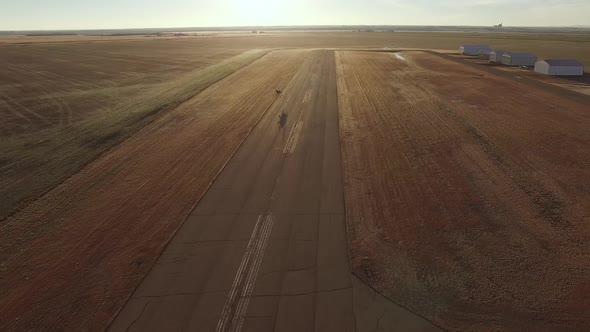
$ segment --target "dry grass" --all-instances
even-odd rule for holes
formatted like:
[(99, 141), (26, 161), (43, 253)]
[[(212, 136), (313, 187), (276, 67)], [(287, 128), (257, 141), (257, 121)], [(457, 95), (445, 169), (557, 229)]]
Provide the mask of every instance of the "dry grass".
[(0, 60), (3, 64), (0, 68), (0, 114), (3, 120), (0, 124), (0, 138), (17, 137), (30, 134), (38, 135), (41, 130), (66, 127), (93, 116), (95, 112), (106, 109), (131, 96), (138, 95), (154, 86), (237, 55), (249, 49), (198, 46), (170, 40), (147, 40), (142, 42), (120, 42), (75, 44), (59, 43), (52, 45), (41, 44), (1, 46)]
[(22, 134), (17, 136), (4, 136), (0, 146), (1, 155), (0, 162), (1, 171), (0, 180), (0, 218), (4, 218), (17, 208), (34, 199), (67, 177), (73, 174), (105, 150), (121, 141), (150, 121), (161, 112), (172, 108), (193, 96), (212, 84), (264, 55), (267, 51), (253, 50), (204, 68), (195, 69), (160, 83), (143, 86), (141, 91), (120, 96), (108, 107), (88, 112), (85, 117), (65, 127), (50, 124), (43, 131)]
[(590, 269), (588, 265), (590, 232), (587, 222), (590, 181), (588, 97), (581, 95), (574, 98), (565, 90), (511, 79), (431, 54), (404, 52), (406, 62), (386, 53), (339, 52), (337, 57), (346, 212), (351, 242), (351, 259), (354, 271), (363, 279), (396, 301), (449, 330), (466, 331), (497, 330), (580, 331), (590, 323), (587, 313)]

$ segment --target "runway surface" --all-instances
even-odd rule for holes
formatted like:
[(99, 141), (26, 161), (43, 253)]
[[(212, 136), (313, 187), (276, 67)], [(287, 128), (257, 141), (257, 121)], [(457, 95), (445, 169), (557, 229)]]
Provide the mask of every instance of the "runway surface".
[[(429, 331), (437, 329), (424, 320), (408, 312), (375, 293), (350, 273), (344, 210), (342, 169), (338, 124), (338, 101), (334, 51), (311, 51), (297, 73), (232, 158), (165, 250), (155, 265), (110, 327), (114, 331), (165, 331), (178, 330), (207, 331), (392, 331)], [(283, 111), (287, 114), (284, 128), (278, 118)]]

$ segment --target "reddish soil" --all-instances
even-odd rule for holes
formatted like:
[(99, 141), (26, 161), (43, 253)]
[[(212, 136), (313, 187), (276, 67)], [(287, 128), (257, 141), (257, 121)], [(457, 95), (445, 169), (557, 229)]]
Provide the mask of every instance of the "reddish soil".
[(337, 61), (346, 208), (354, 272), (395, 301), (449, 330), (506, 330), (523, 331), (586, 330), (590, 324), (590, 244), (590, 126), (589, 99), (571, 98), (571, 92), (549, 86), (544, 88), (500, 76), (427, 53), (404, 52), (405, 61), (385, 53), (337, 52)]
[(272, 53), (235, 73), (174, 110), (167, 113), (26, 208), (0, 224), (0, 330), (35, 330), (49, 328), (56, 330), (102, 330), (118, 311), (153, 264), (159, 254), (187, 215), (197, 203), (223, 166), (276, 98), (275, 88), (284, 86), (293, 76), (303, 59), (303, 51), (286, 51)]

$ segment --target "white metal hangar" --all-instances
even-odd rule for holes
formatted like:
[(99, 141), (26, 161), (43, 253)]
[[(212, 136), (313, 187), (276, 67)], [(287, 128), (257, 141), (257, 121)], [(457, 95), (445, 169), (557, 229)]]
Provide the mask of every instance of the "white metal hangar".
[(584, 76), (584, 68), (583, 64), (576, 60), (542, 60), (535, 63), (535, 72), (536, 72), (548, 75), (559, 76)]
[(493, 50), (488, 46), (486, 45), (463, 45), (459, 48), (459, 52), (462, 54), (469, 55), (479, 55), (480, 50), (481, 51), (487, 51), (489, 52)]
[(533, 54), (529, 53), (507, 53), (502, 55), (501, 59), (501, 63), (505, 65), (512, 66), (524, 66), (531, 67), (535, 66), (537, 60), (537, 56)]

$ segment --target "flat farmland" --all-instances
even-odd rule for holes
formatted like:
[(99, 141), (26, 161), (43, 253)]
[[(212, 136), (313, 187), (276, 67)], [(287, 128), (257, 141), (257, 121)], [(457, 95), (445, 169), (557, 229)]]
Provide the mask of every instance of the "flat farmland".
[(49, 327), (60, 330), (102, 329), (110, 321), (151, 267), (159, 254), (225, 164), (255, 125), (277, 98), (274, 88), (284, 88), (305, 58), (306, 51), (276, 51), (258, 60), (157, 119), (127, 140), (98, 159), (45, 195), (16, 214), (0, 223), (0, 278), (0, 330), (35, 330)]
[(224, 49), (241, 48), (245, 49), (258, 48), (373, 48), (416, 48), (450, 50), (458, 51), (459, 46), (463, 44), (488, 44), (495, 49), (504, 49), (521, 52), (532, 52), (543, 58), (575, 58), (590, 66), (590, 35), (587, 30), (576, 33), (539, 31), (535, 32), (515, 32), (506, 30), (502, 32), (469, 32), (447, 31), (435, 32), (413, 31), (377, 32), (331, 31), (283, 32), (270, 31), (260, 34), (243, 33), (239, 34), (224, 33), (177, 38), (173, 39), (160, 37), (140, 36), (109, 37), (105, 36), (63, 36), (15, 37), (0, 36), (0, 44), (46, 44), (50, 45), (59, 43), (72, 44), (97, 44), (113, 42), (120, 44), (136, 44), (138, 48), (143, 48), (142, 44), (151, 44), (157, 48), (160, 43), (188, 49), (220, 48)]
[(203, 68), (242, 53), (245, 49), (212, 48), (208, 47), (199, 48), (177, 41), (158, 41), (152, 40), (148, 42), (79, 43), (75, 44), (61, 43), (45, 45), (3, 46), (0, 56), (3, 65), (0, 69), (0, 108), (3, 121), (0, 128), (0, 133), (3, 138), (36, 132), (43, 129), (68, 125), (93, 116), (102, 109), (111, 107), (125, 98), (129, 98), (165, 81), (176, 78), (190, 71)]
[(543, 57), (573, 57), (590, 64), (590, 40), (585, 34), (405, 32), (272, 32), (257, 34), (226, 34), (177, 38), (80, 36), (0, 38), (0, 219), (0, 330), (103, 330), (123, 308), (111, 329), (155, 330), (164, 325), (211, 327), (243, 322), (252, 329), (346, 330), (354, 325), (359, 331), (398, 328), (409, 330), (586, 330), (590, 323), (590, 205), (590, 97), (527, 76), (474, 63), (451, 54), (462, 43), (488, 43), (494, 47), (534, 52)]
[(543, 89), (422, 52), (405, 52), (398, 54), (359, 52), (336, 52), (346, 209), (353, 272), (395, 301), (449, 330), (583, 330), (589, 326), (590, 258), (590, 157), (590, 116), (586, 96), (573, 97), (559, 89)]
[(201, 48), (171, 40), (134, 42), (37, 45), (10, 45), (1, 47), (0, 60), (3, 64), (0, 69), (0, 179), (0, 220), (32, 201), (77, 171), (110, 147), (121, 141), (153, 119), (164, 110), (170, 109), (201, 91), (210, 85), (263, 55), (265, 51), (248, 51), (238, 48), (229, 49), (210, 47)]

